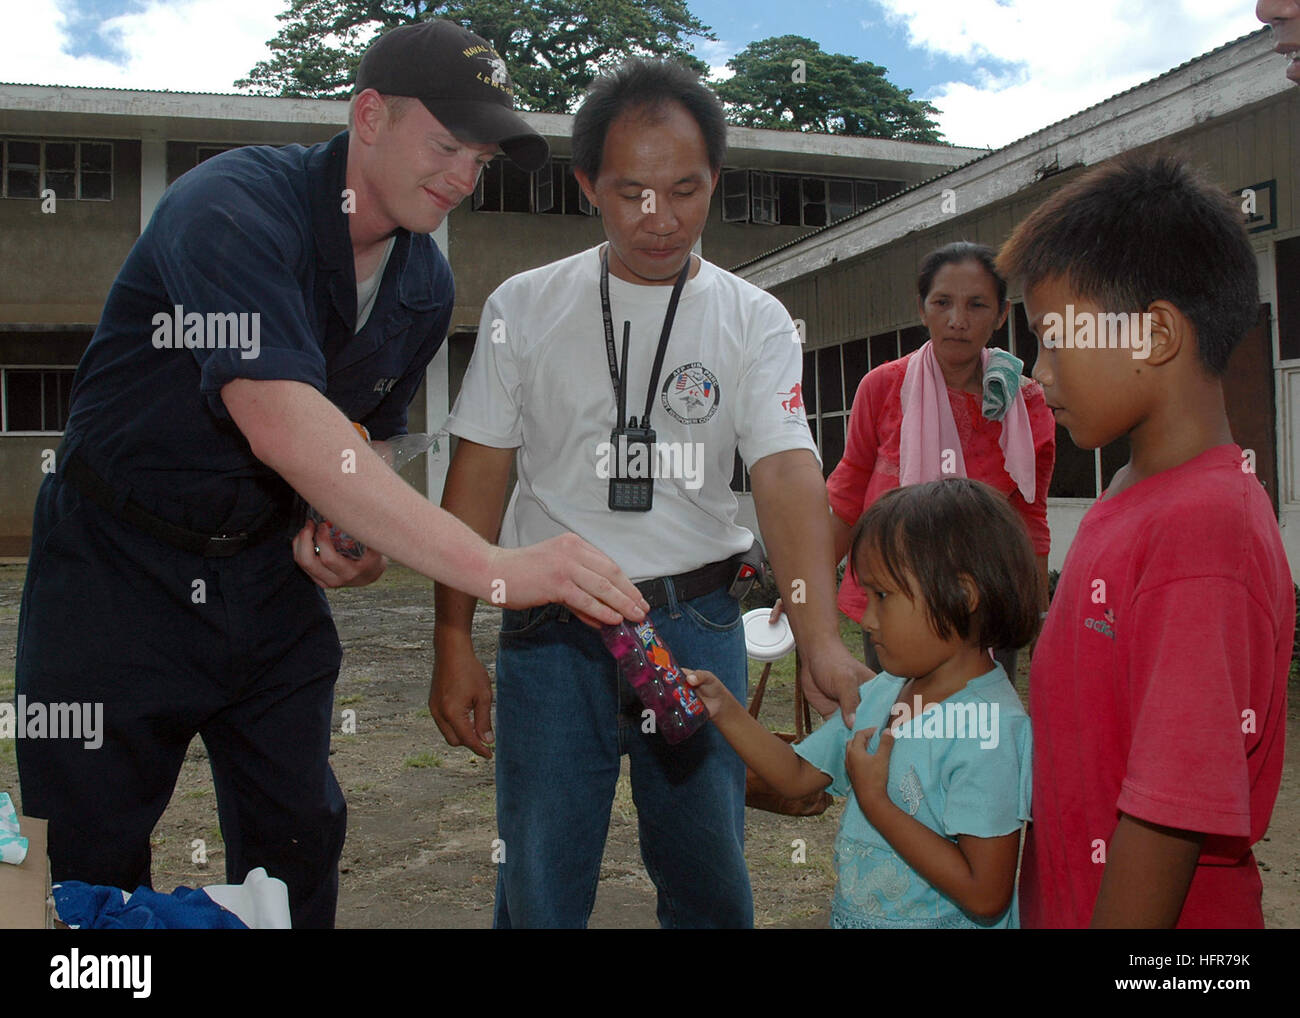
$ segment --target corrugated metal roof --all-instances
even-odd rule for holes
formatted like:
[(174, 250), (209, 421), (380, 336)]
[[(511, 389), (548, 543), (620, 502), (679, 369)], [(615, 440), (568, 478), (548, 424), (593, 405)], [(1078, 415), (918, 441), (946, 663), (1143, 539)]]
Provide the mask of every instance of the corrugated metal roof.
[(1246, 40), (1258, 37), (1270, 31), (1267, 26), (1239, 37), (1189, 60), (1167, 71), (1109, 97), (1066, 117), (1062, 118), (1011, 142), (921, 181), (836, 221), (817, 228), (802, 236), (783, 243), (759, 255), (732, 266), (729, 271), (734, 272), (754, 264), (772, 255), (802, 243), (818, 235), (921, 189), (938, 180), (956, 173), (967, 167), (984, 160), (1108, 103), (1153, 84), (1194, 64), (1240, 44)]
[(9, 85), (28, 87), (113, 91), (122, 92), (140, 92), (154, 94), (164, 94), (265, 99), (284, 99), (322, 101), (348, 101), (344, 99), (332, 100), (306, 96), (268, 96), (249, 93), (212, 92), (172, 89), (153, 89), (137, 87), (124, 87), (113, 85), (78, 85), (7, 81), (0, 81), (0, 86)]

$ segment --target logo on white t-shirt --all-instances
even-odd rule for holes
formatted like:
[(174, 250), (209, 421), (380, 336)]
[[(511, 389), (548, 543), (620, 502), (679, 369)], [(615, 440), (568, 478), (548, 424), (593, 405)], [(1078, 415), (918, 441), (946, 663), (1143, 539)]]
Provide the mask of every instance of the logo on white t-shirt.
[(714, 415), (720, 402), (720, 391), (716, 377), (698, 361), (675, 368), (668, 376), (662, 390), (662, 403), (666, 411), (675, 419), (684, 424), (694, 424), (708, 422)]
[(806, 419), (803, 413), (805, 406), (803, 399), (801, 383), (796, 382), (790, 391), (779, 392), (778, 396), (789, 397), (780, 401), (781, 407), (786, 414), (785, 423), (801, 423)]

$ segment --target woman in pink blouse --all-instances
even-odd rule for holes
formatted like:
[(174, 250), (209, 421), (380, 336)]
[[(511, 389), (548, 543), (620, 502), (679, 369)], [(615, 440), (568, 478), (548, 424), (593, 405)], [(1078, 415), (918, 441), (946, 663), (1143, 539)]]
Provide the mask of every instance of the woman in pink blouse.
[[(844, 455), (827, 481), (838, 561), (847, 553), (851, 529), (861, 515), (882, 493), (901, 484), (918, 483), (948, 476), (965, 476), (985, 482), (1007, 496), (1027, 528), (1039, 564), (1041, 608), (1047, 607), (1047, 560), (1050, 542), (1045, 505), (1055, 457), (1055, 424), (1038, 383), (1020, 376), (1021, 362), (1004, 351), (985, 348), (1007, 316), (1006, 284), (993, 267), (995, 254), (989, 247), (961, 242), (934, 251), (923, 261), (918, 280), (919, 308), (930, 338), (919, 350), (874, 368), (861, 380), (853, 402)], [(839, 592), (838, 607), (853, 620), (861, 620), (867, 600), (848, 568)], [(1004, 648), (995, 654), (1014, 683), (1017, 648)], [(879, 671), (878, 661), (864, 632), (867, 664)]]

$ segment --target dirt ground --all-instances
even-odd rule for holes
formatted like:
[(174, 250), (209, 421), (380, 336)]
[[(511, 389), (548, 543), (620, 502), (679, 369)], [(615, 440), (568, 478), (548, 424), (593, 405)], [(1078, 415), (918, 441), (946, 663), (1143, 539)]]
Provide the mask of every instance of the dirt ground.
[[(375, 586), (330, 594), (345, 657), (336, 693), (332, 764), (348, 801), (349, 827), (341, 865), (339, 927), (438, 928), (490, 928), (495, 880), (492, 840), (496, 837), (493, 767), (466, 750), (445, 745), (426, 706), (432, 655), (432, 584), (408, 570), (394, 566)], [(844, 804), (840, 799), (822, 817), (798, 819), (748, 811), (747, 854), (754, 890), (756, 925), (763, 927), (826, 927), (833, 884), (831, 845)], [(170, 804), (153, 835), (154, 885), (161, 890), (224, 882), (224, 857), (204, 745), (197, 739), (192, 743)], [(1264, 915), (1270, 928), (1300, 926), (1300, 686), (1292, 682), (1285, 773), (1269, 833), (1256, 848), (1264, 883)], [(626, 763), (617, 791), (591, 926), (601, 928), (655, 928), (655, 891), (641, 862)], [(0, 565), (0, 701), (12, 700), (15, 644), (24, 565)], [(773, 675), (762, 715), (772, 728), (792, 729), (792, 683), (789, 666)], [(478, 653), (492, 671), (498, 613), (480, 605), (475, 634)], [(0, 739), (0, 787), (20, 802), (13, 741)], [(341, 734), (344, 710), (355, 711), (355, 734)], [(206, 843), (207, 865), (193, 862), (195, 838)], [(806, 861), (795, 861), (795, 839), (806, 842)], [(1019, 686), (1023, 696), (1025, 664), (1022, 657)], [(751, 682), (761, 667), (751, 662)]]

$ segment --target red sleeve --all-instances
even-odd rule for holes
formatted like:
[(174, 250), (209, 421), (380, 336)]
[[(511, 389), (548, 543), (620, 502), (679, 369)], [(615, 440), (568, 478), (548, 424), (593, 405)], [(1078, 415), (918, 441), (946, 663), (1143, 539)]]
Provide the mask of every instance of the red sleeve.
[(852, 527), (864, 511), (867, 488), (874, 469), (878, 446), (875, 422), (877, 409), (873, 404), (872, 391), (879, 376), (878, 371), (870, 371), (861, 379), (852, 404), (844, 454), (826, 482), (830, 507), (836, 516)]
[(1018, 489), (1012, 492), (1011, 503), (1025, 522), (1036, 555), (1047, 555), (1050, 551), (1050, 533), (1047, 520), (1047, 501), (1055, 460), (1055, 421), (1045, 402), (1041, 387), (1031, 380), (1023, 388), (1034, 440), (1036, 465), (1035, 496), (1033, 503), (1026, 503)]
[[(1247, 759), (1248, 739), (1258, 739), (1243, 732), (1243, 710), (1263, 710), (1251, 700), (1252, 676), (1271, 675), (1275, 668), (1273, 612), (1238, 578), (1221, 574), (1208, 576), (1180, 577), (1140, 593), (1133, 601), (1129, 625), (1141, 631), (1132, 641), (1127, 673), (1131, 725), (1130, 750), (1116, 808), (1139, 819), (1179, 829), (1238, 837), (1249, 836), (1251, 827), (1250, 779)], [(1213, 556), (1213, 549), (1199, 548), (1188, 553)]]

